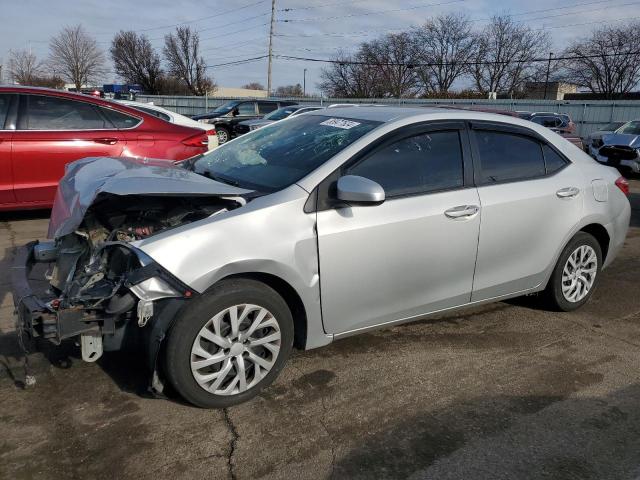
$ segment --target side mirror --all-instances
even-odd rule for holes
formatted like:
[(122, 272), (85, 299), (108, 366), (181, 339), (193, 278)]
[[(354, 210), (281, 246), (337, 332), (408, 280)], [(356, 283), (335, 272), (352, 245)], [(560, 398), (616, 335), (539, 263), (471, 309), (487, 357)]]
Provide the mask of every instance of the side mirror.
[(351, 175), (347, 175), (340, 178), (337, 183), (337, 198), (342, 201), (349, 203), (366, 204), (379, 204), (385, 201), (385, 193), (383, 187), (376, 182), (360, 176)]

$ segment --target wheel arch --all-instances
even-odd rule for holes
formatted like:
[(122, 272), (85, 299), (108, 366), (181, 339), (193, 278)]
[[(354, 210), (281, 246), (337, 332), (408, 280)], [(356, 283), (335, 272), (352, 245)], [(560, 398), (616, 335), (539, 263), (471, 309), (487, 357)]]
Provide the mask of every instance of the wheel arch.
[(596, 239), (601, 248), (603, 264), (605, 262), (609, 248), (610, 242), (610, 236), (606, 228), (602, 224), (598, 223), (591, 223), (578, 230), (590, 234)]
[(275, 290), (283, 299), (289, 308), (291, 312), (294, 324), (294, 347), (300, 349), (305, 349), (307, 344), (308, 322), (306, 309), (303, 300), (294, 287), (285, 280), (271, 273), (257, 272), (245, 272), (232, 274), (220, 279), (217, 283), (224, 280), (231, 279), (249, 279), (261, 282)]

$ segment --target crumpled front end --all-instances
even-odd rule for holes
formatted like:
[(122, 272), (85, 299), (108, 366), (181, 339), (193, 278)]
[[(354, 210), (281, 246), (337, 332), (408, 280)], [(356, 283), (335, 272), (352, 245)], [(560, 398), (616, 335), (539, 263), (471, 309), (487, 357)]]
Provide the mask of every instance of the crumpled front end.
[[(140, 335), (150, 336), (154, 326), (147, 327), (147, 323), (158, 323), (164, 315), (174, 315), (182, 304), (199, 295), (134, 245), (138, 241), (186, 224), (199, 221), (243, 206), (246, 201), (243, 196), (247, 191), (213, 181), (166, 162), (138, 162), (121, 159), (97, 158), (82, 160), (71, 164), (60, 183), (49, 227), (50, 241), (32, 243), (22, 248), (15, 257), (12, 280), (19, 327), (34, 337), (42, 337), (58, 343), (68, 338), (79, 337), (83, 360), (96, 361), (104, 350), (118, 350), (132, 338)], [(48, 289), (44, 292), (34, 292), (27, 279), (36, 263), (47, 264)], [(157, 333), (160, 342), (164, 332), (161, 328)]]
[(640, 173), (640, 136), (628, 134), (618, 134), (614, 133), (612, 134), (604, 135), (601, 141), (601, 145), (594, 156), (599, 162), (616, 167), (627, 167), (636, 173)]

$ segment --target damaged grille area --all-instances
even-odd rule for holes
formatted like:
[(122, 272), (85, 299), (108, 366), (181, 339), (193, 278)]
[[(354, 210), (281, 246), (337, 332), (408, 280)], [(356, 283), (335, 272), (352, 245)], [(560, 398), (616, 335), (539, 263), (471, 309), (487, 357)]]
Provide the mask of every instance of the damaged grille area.
[(602, 147), (599, 152), (600, 155), (607, 157), (610, 162), (614, 163), (618, 163), (623, 160), (633, 160), (638, 158), (638, 154), (637, 150), (631, 147), (627, 146), (620, 146), (608, 145)]
[[(112, 334), (138, 317), (138, 325), (143, 326), (139, 318), (142, 309), (147, 317), (153, 312), (152, 304), (155, 299), (170, 297), (190, 297), (193, 292), (143, 253), (129, 244), (134, 241), (150, 237), (174, 228), (240, 207), (240, 202), (209, 196), (152, 196), (130, 195), (122, 196), (102, 193), (98, 196), (86, 212), (82, 222), (74, 232), (58, 238), (53, 242), (38, 245), (34, 248), (33, 259), (50, 263), (48, 275), (50, 286), (46, 300), (46, 310), (33, 327), (34, 333), (58, 341), (77, 335), (95, 335)], [(148, 297), (144, 285), (150, 279), (155, 290)]]

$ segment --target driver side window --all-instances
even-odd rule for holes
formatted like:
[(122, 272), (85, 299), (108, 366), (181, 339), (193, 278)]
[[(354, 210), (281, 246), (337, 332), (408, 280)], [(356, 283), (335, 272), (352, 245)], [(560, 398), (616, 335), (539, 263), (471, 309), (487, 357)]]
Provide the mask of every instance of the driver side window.
[(361, 176), (379, 183), (384, 189), (387, 197), (426, 193), (462, 187), (464, 183), (463, 166), (463, 157), (459, 132), (455, 130), (424, 133), (399, 140), (378, 150), (347, 170), (347, 174)]

